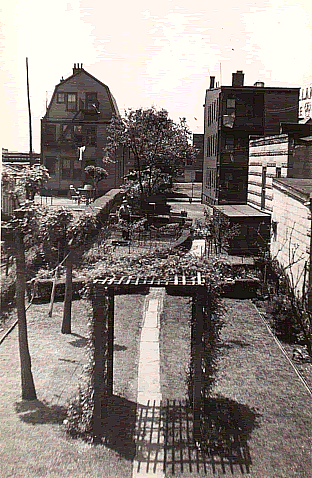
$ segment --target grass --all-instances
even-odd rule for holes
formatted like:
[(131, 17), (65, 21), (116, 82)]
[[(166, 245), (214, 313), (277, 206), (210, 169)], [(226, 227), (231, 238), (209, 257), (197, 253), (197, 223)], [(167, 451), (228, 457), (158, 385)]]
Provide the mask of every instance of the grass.
[[(103, 476), (110, 478), (132, 477), (132, 461), (135, 451), (134, 435), (139, 339), (144, 296), (115, 296), (114, 394), (106, 422), (107, 445), (91, 446), (80, 439), (73, 440), (66, 435), (62, 425), (68, 400), (75, 394), (79, 375), (86, 360), (87, 318), (90, 312), (89, 303), (82, 300), (73, 302), (73, 335), (61, 335), (62, 303), (56, 302), (52, 319), (47, 314), (49, 304), (33, 304), (28, 312), (29, 338), (32, 365), (38, 400), (34, 402), (21, 401), (20, 396), (17, 331), (13, 332), (1, 345), (0, 388), (0, 411), (2, 458), (0, 465), (0, 476), (66, 478), (89, 478)], [(221, 351), (213, 395), (206, 403), (206, 473), (202, 462), (195, 457), (192, 470), (185, 464), (183, 471), (177, 466), (174, 476), (178, 478), (212, 477), (235, 478), (243, 474), (252, 478), (311, 478), (311, 449), (312, 401), (268, 332), (250, 301), (224, 299), (227, 310), (221, 336)], [(186, 378), (190, 353), (190, 299), (169, 296), (165, 298), (164, 311), (161, 317), (161, 385), (164, 400), (181, 402), (187, 397)], [(182, 438), (177, 453), (178, 459), (185, 444)], [(172, 469), (168, 467), (166, 478), (172, 477)], [(179, 418), (173, 412), (172, 421)]]
[(164, 304), (163, 312), (161, 316), (160, 339), (161, 380), (161, 389), (163, 400), (188, 400), (187, 387), (187, 377), (190, 360), (190, 347), (191, 331), (190, 327), (191, 307), (190, 298), (186, 297), (182, 298), (183, 297), (166, 296)]
[[(0, 439), (3, 458), (0, 464), (0, 476), (19, 478), (34, 477), (68, 478), (73, 477), (85, 478), (101, 476), (123, 478), (131, 475), (131, 461), (121, 436), (108, 446), (93, 447), (80, 440), (70, 439), (65, 433), (62, 422), (66, 415), (66, 404), (76, 393), (79, 375), (86, 361), (86, 348), (88, 328), (87, 323), (90, 310), (88, 302), (81, 300), (73, 302), (72, 319), (72, 335), (64, 335), (60, 333), (63, 303), (56, 302), (52, 318), (48, 317), (49, 304), (34, 304), (28, 311), (29, 346), (32, 359), (32, 368), (38, 400), (31, 402), (21, 401), (20, 378), (18, 355), (17, 331), (13, 332), (1, 345), (0, 388), (0, 412), (1, 432)], [(115, 374), (114, 393), (127, 398), (117, 403), (120, 412), (123, 405), (124, 417), (128, 414), (127, 404), (131, 404), (136, 394), (136, 373), (139, 332), (144, 296), (120, 296), (116, 298), (115, 357)], [(115, 437), (118, 438), (118, 428), (115, 421)]]

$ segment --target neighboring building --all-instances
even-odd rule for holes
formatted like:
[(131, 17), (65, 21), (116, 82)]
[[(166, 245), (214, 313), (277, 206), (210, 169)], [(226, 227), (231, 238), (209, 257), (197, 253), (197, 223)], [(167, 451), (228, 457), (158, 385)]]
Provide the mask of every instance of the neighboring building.
[(204, 137), (204, 134), (193, 134), (193, 146), (198, 150), (196, 156), (194, 160), (187, 160), (184, 171), (184, 178), (185, 182), (202, 182), (203, 172)]
[(56, 85), (52, 98), (45, 115), (41, 121), (41, 147), (42, 161), (49, 171), (50, 177), (47, 187), (57, 192), (67, 193), (71, 184), (78, 188), (89, 181), (84, 172), (84, 168), (89, 165), (94, 165), (102, 167), (108, 171), (108, 178), (99, 183), (99, 189), (102, 193), (113, 187), (117, 187), (122, 183), (122, 178), (126, 173), (126, 163), (123, 151), (118, 151), (115, 162), (106, 164), (102, 163), (104, 155), (103, 149), (106, 143), (108, 125), (109, 125), (114, 114), (119, 116), (117, 104), (108, 87), (83, 69), (82, 65), (74, 64), (73, 74)]
[(40, 161), (40, 155), (41, 154), (32, 152), (31, 159), (28, 151), (27, 153), (21, 152), (12, 152), (7, 150), (9, 149), (2, 148), (2, 163), (10, 164), (19, 167), (23, 168), (24, 167), (30, 166), (31, 163), (39, 163)]
[(210, 77), (210, 89), (206, 91), (204, 121), (204, 155), (203, 178), (203, 202), (209, 204), (247, 204), (247, 190), (249, 135), (258, 136), (280, 134), (280, 122), (298, 122), (299, 88), (279, 88), (264, 87), (264, 83), (258, 82), (251, 86), (244, 86), (244, 75), (243, 71), (237, 71), (232, 78), (232, 86), (223, 86), (215, 88), (214, 77)]
[(312, 285), (311, 242), (311, 211), (312, 179), (280, 178), (273, 179), (273, 207), (272, 222), (273, 236), (271, 240), (271, 255), (275, 259), (284, 267), (296, 294), (300, 297), (310, 291), (310, 305), (312, 297), (311, 290)]
[(299, 121), (300, 123), (304, 123), (308, 120), (312, 118), (312, 83), (308, 86), (303, 87), (300, 89), (299, 104)]
[(272, 182), (273, 178), (281, 178), (285, 177), (294, 178), (312, 178), (312, 122), (304, 124), (281, 124), (281, 134), (272, 136), (267, 136), (250, 140), (249, 145), (248, 193), (247, 202), (251, 205), (266, 212), (271, 213), (273, 209), (272, 200), (273, 193), (272, 186)]

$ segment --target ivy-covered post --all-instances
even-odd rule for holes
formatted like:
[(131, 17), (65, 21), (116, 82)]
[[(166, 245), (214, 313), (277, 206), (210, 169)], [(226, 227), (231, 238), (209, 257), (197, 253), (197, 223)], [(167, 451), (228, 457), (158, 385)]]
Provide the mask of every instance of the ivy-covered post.
[(113, 396), (113, 356), (114, 334), (114, 290), (111, 288), (107, 289), (108, 311), (108, 351), (107, 364), (108, 394)]
[(72, 297), (72, 280), (73, 258), (73, 252), (70, 248), (66, 262), (66, 267), (65, 290), (64, 301), (63, 318), (61, 330), (61, 333), (66, 334), (71, 334), (71, 319)]
[(111, 296), (107, 293), (107, 289), (102, 284), (95, 282), (92, 287), (91, 297), (93, 312), (93, 321), (92, 340), (94, 352), (93, 369), (93, 378), (94, 400), (92, 423), (94, 441), (100, 441), (100, 437), (102, 433), (102, 421), (104, 408), (106, 408), (108, 396), (112, 393), (112, 384), (109, 383), (112, 378), (112, 371), (110, 368), (112, 365), (112, 352), (110, 344), (110, 335), (109, 318), (111, 314)]
[(192, 356), (192, 397), (193, 415), (194, 419), (193, 424), (193, 437), (195, 442), (200, 442), (201, 433), (200, 430), (200, 423), (202, 403), (202, 364), (203, 342), (203, 333), (204, 329), (203, 324), (204, 319), (203, 308), (205, 304), (205, 287), (199, 286), (196, 293), (193, 297), (192, 310), (192, 328), (191, 332), (192, 336), (192, 348), (191, 352)]

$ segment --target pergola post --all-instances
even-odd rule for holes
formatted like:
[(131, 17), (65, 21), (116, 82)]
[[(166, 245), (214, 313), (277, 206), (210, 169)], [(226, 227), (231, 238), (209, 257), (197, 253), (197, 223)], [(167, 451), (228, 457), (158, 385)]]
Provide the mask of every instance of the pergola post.
[(112, 345), (113, 335), (113, 302), (114, 298), (113, 294), (109, 294), (107, 289), (101, 284), (95, 283), (93, 287), (92, 296), (93, 318), (93, 327), (92, 336), (94, 352), (93, 373), (94, 395), (93, 426), (93, 434), (95, 440), (99, 440), (102, 432), (102, 425), (103, 409), (106, 408), (108, 396), (112, 395), (113, 365), (113, 349)]
[(109, 288), (107, 292), (108, 293), (107, 297), (108, 301), (108, 346), (107, 369), (108, 391), (108, 395), (113, 395), (113, 356), (114, 348), (113, 350), (114, 344), (114, 288)]
[(202, 364), (203, 342), (203, 333), (204, 329), (203, 324), (203, 308), (205, 304), (205, 288), (200, 286), (197, 290), (196, 294), (193, 296), (192, 309), (192, 351), (191, 349), (193, 365), (193, 388), (192, 393), (193, 415), (194, 419), (193, 426), (193, 437), (195, 442), (200, 442), (200, 423), (202, 400)]

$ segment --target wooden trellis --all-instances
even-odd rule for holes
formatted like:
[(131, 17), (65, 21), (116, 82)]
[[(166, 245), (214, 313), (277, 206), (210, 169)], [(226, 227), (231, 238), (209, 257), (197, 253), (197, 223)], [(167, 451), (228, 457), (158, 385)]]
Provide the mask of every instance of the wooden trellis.
[(200, 427), (200, 410), (202, 390), (202, 362), (203, 312), (206, 302), (206, 294), (205, 279), (199, 271), (195, 275), (177, 274), (167, 277), (132, 275), (127, 276), (123, 275), (119, 276), (107, 277), (101, 280), (94, 280), (91, 297), (93, 310), (95, 343), (94, 362), (94, 436), (101, 436), (101, 413), (109, 396), (113, 395), (113, 350), (114, 328), (114, 295), (119, 294), (135, 293), (143, 288), (158, 287), (165, 287), (168, 295), (192, 296), (192, 327), (191, 334), (193, 365), (193, 386), (192, 397), (194, 420), (194, 439), (199, 441)]

